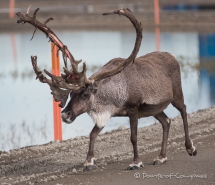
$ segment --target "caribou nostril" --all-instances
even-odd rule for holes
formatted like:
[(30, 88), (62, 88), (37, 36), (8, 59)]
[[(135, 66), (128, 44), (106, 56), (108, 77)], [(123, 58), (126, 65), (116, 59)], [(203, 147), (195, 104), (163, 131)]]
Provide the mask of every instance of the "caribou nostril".
[(67, 119), (68, 118), (69, 118), (71, 114), (69, 113), (71, 112), (66, 112)]

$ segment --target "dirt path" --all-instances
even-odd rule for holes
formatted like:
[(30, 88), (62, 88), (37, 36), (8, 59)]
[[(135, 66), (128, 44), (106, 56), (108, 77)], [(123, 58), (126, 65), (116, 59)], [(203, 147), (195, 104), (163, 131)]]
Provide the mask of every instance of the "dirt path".
[[(186, 153), (184, 145), (184, 135), (181, 117), (174, 118), (171, 125), (168, 147), (168, 162), (162, 165), (156, 166), (151, 165), (152, 160), (158, 155), (160, 149), (162, 132), (160, 123), (147, 127), (139, 128), (138, 133), (138, 146), (144, 165), (143, 169), (135, 171), (129, 171), (125, 170), (127, 166), (132, 160), (132, 147), (129, 140), (130, 136), (130, 130), (122, 127), (117, 130), (100, 135), (97, 139), (95, 150), (95, 156), (97, 157), (98, 169), (88, 172), (83, 172), (82, 165), (85, 159), (88, 147), (89, 137), (78, 137), (74, 139), (61, 142), (53, 142), (45, 145), (26, 147), (21, 149), (13, 150), (9, 152), (2, 152), (0, 155), (0, 183), (3, 184), (68, 184), (120, 184), (215, 184), (215, 164), (214, 160), (215, 156), (215, 106), (189, 115), (188, 118), (190, 131), (190, 135), (197, 147), (198, 153), (196, 157), (191, 157)], [(172, 179), (166, 179), (168, 176), (158, 179), (156, 177), (143, 179), (143, 172), (144, 176), (161, 174), (159, 178), (163, 175), (173, 175)], [(135, 180), (134, 175), (137, 171), (141, 177)], [(201, 175), (197, 177), (191, 180), (191, 175)]]
[(131, 185), (136, 184), (152, 185), (160, 184), (158, 185), (175, 184), (175, 185), (182, 184), (197, 184), (206, 185), (211, 184), (211, 185), (215, 184), (215, 164), (214, 160), (215, 156), (215, 142), (211, 140), (211, 135), (206, 136), (195, 140), (196, 144), (198, 141), (198, 156), (194, 157), (190, 157), (184, 149), (183, 144), (175, 147), (171, 147), (168, 151), (168, 155), (169, 159), (167, 163), (159, 166), (152, 165), (152, 159), (157, 156), (157, 151), (147, 154), (141, 156), (144, 162), (144, 168), (140, 170), (133, 171), (129, 171), (125, 170), (127, 166), (132, 160), (124, 160), (107, 166), (101, 171), (97, 171), (74, 174), (62, 179), (57, 179), (56, 181), (47, 183), (42, 183), (48, 185), (57, 184), (61, 184), (65, 185), (74, 184), (74, 185), (78, 184), (101, 185), (105, 184), (110, 185), (124, 185), (128, 184)]

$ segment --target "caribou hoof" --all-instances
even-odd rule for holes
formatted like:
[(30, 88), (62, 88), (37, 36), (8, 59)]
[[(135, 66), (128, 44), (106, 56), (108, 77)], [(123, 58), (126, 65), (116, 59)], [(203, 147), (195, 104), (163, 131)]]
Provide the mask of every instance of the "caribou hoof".
[(127, 169), (128, 170), (137, 170), (144, 167), (143, 163), (141, 162), (140, 162), (137, 164), (133, 163), (128, 166)]
[(191, 156), (196, 156), (197, 154), (197, 150), (196, 149), (193, 151), (189, 149), (187, 149), (188, 154)]
[(185, 142), (185, 146), (187, 151), (190, 156), (196, 156), (197, 155), (197, 151), (195, 146), (194, 148), (193, 142), (191, 139), (191, 147), (187, 144)]
[(87, 165), (89, 166), (85, 166), (83, 170), (85, 173), (85, 171), (89, 171), (93, 169), (94, 167), (94, 165)]
[(91, 158), (91, 161), (89, 162), (86, 160), (84, 164), (84, 167), (83, 171), (89, 171), (93, 169), (95, 167), (93, 166), (97, 166), (95, 164), (96, 158)]
[(166, 163), (167, 159), (167, 157), (165, 158), (161, 158), (161, 160), (158, 156), (157, 158), (153, 160), (153, 165), (159, 165), (165, 163)]

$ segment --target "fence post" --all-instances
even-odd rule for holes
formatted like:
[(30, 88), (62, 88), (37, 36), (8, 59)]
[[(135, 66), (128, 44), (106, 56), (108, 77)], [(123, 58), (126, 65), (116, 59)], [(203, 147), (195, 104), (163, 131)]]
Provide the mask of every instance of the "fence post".
[(160, 24), (160, 20), (159, 9), (159, 0), (154, 0), (154, 11), (155, 23), (155, 27), (156, 43), (156, 50), (159, 51), (160, 51), (160, 26), (159, 28)]
[(10, 19), (14, 18), (14, 10), (15, 4), (15, 0), (10, 0), (9, 3), (9, 18), (12, 18)]
[[(61, 112), (61, 108), (58, 106), (59, 102), (55, 102), (54, 98), (53, 100), (53, 107), (54, 123), (54, 140), (62, 140), (62, 129)], [(57, 76), (60, 76), (60, 60), (58, 55), (57, 57), (57, 52), (58, 48), (53, 45), (55, 44), (51, 42), (52, 58), (52, 73)]]

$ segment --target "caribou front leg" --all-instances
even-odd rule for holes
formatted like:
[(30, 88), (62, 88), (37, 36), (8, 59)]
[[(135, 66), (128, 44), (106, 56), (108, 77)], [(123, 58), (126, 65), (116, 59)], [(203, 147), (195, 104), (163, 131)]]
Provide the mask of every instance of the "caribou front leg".
[(85, 168), (84, 170), (87, 171), (91, 171), (89, 170), (93, 169), (94, 163), (95, 165), (94, 161), (95, 163), (94, 152), (94, 146), (95, 140), (100, 131), (105, 127), (100, 128), (96, 125), (95, 125), (90, 134), (90, 140), (89, 149), (87, 155), (86, 160), (84, 164)]
[(162, 142), (161, 149), (159, 156), (155, 159), (154, 160), (153, 164), (155, 165), (157, 164), (161, 164), (166, 162), (167, 161), (167, 157), (166, 153), (167, 145), (168, 138), (170, 125), (171, 121), (166, 115), (164, 112), (162, 112), (155, 116), (155, 118), (162, 124), (163, 132), (163, 138)]
[(127, 169), (129, 170), (133, 170), (138, 169), (144, 166), (143, 165), (143, 164), (140, 158), (139, 158), (137, 146), (137, 134), (138, 118), (138, 111), (137, 109), (133, 109), (129, 111), (130, 125), (131, 133), (131, 137), (130, 139), (133, 146), (133, 150), (134, 154), (133, 163), (129, 165)]

